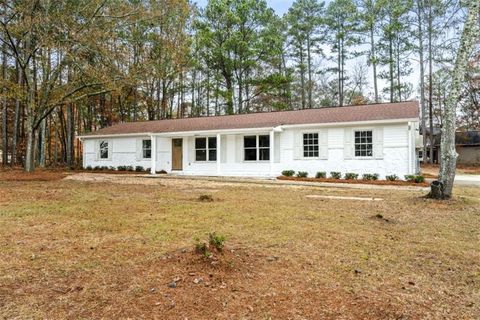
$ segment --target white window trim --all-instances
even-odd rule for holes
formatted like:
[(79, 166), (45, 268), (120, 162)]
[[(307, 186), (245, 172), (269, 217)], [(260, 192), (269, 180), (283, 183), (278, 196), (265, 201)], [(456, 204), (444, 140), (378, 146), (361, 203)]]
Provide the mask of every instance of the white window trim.
[[(353, 128), (352, 131), (352, 146), (353, 150), (352, 151), (353, 159), (364, 160), (371, 160), (375, 159), (374, 154), (374, 143), (375, 145), (374, 136), (374, 128), (369, 127), (367, 128)], [(356, 144), (355, 139), (355, 134), (356, 132), (360, 132), (363, 131), (371, 131), (372, 135), (372, 144), (371, 142), (372, 148), (372, 155), (370, 156), (356, 156), (355, 148)]]
[[(319, 160), (320, 158), (320, 131), (310, 130), (308, 131), (301, 131), (301, 158), (304, 160)], [(317, 138), (318, 156), (312, 157), (306, 157), (304, 154), (304, 146), (305, 148), (304, 141), (304, 134), (317, 134)]]
[[(217, 147), (214, 149), (216, 153), (216, 157), (218, 158), (219, 157), (218, 150), (218, 141), (216, 136), (195, 136), (193, 140), (194, 158), (194, 162), (197, 163), (215, 163), (218, 161), (216, 160), (210, 160), (209, 152), (210, 150), (208, 142), (209, 137), (210, 138), (215, 138), (216, 140)], [(206, 148), (204, 149), (197, 149), (196, 146), (196, 139), (206, 139)], [(206, 160), (197, 160), (196, 158), (196, 154), (197, 150), (205, 150), (206, 152)]]
[[(108, 139), (101, 139), (97, 141), (98, 147), (97, 161), (110, 161), (112, 158), (113, 149), (112, 146), (112, 141)], [(103, 142), (107, 142), (107, 147), (108, 157), (106, 158), (102, 158), (101, 155), (101, 143)]]
[[(148, 138), (146, 139), (141, 139), (141, 156), (142, 160), (151, 160), (153, 155), (153, 152), (152, 139), (148, 139)], [(150, 158), (145, 158), (144, 155), (144, 151), (149, 149), (145, 149), (143, 146), (143, 141), (150, 141)]]
[[(266, 163), (270, 162), (270, 159), (266, 160), (259, 160), (260, 154), (260, 149), (268, 149), (270, 152), (271, 146), (270, 136), (267, 132), (267, 134), (249, 134), (245, 135), (242, 137), (243, 141), (243, 151), (242, 149), (243, 157), (243, 162), (248, 163), (257, 163), (255, 162), (262, 163)], [(245, 137), (249, 137), (251, 136), (255, 136), (256, 138), (256, 146), (255, 148), (251, 147), (245, 147), (244, 141)], [(245, 149), (256, 149), (256, 160), (246, 160), (245, 157)], [(267, 136), (269, 139), (269, 146), (268, 148), (259, 146), (259, 136)]]

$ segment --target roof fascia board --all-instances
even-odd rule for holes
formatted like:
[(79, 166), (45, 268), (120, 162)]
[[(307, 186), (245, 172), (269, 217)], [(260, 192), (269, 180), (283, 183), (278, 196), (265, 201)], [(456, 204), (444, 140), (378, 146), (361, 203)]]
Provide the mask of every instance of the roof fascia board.
[(220, 134), (229, 134), (227, 133), (234, 134), (246, 133), (261, 132), (268, 132), (272, 130), (272, 127), (261, 127), (257, 128), (252, 128), (234, 129), (230, 129), (208, 130), (189, 131), (177, 132), (169, 132), (153, 133), (153, 135), (162, 137), (183, 136), (191, 136), (206, 135), (219, 133)]
[(284, 129), (307, 128), (312, 127), (328, 127), (351, 126), (359, 126), (368, 125), (385, 124), (404, 123), (413, 122), (417, 122), (420, 120), (416, 118), (404, 118), (402, 119), (394, 119), (376, 120), (360, 121), (340, 122), (320, 123), (302, 124), (282, 125), (283, 130)]
[(93, 134), (89, 135), (85, 135), (77, 136), (77, 138), (82, 140), (85, 139), (101, 138), (120, 137), (137, 137), (150, 136), (153, 134), (149, 132), (142, 132), (140, 133), (129, 133), (113, 134), (109, 134), (97, 135)]

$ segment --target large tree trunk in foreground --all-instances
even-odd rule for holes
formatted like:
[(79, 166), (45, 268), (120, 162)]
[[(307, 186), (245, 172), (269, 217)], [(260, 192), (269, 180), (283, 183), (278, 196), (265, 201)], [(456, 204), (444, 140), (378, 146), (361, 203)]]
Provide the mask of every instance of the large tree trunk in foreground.
[(467, 18), (461, 38), (460, 45), (456, 59), (451, 90), (445, 104), (441, 137), (441, 158), (439, 179), (432, 184), (430, 192), (428, 196), (437, 199), (446, 199), (451, 198), (455, 174), (457, 154), (455, 149), (456, 109), (460, 97), (461, 87), (465, 77), (469, 57), (473, 49), (478, 36), (479, 29), (478, 24), (478, 17), (480, 5), (480, 0), (470, 0), (468, 7), (469, 12)]

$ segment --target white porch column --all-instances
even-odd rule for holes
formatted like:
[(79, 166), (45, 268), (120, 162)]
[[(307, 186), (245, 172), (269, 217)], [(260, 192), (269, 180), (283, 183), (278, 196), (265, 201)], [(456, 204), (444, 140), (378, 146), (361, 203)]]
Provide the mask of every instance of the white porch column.
[(156, 169), (157, 151), (157, 145), (156, 136), (152, 135), (151, 136), (151, 174), (155, 174), (156, 173)]
[(269, 143), (270, 147), (269, 152), (270, 173), (270, 177), (274, 175), (274, 156), (275, 152), (274, 148), (275, 148), (274, 134), (274, 130), (272, 129), (269, 134), (270, 139)]
[[(217, 134), (216, 137), (217, 156), (216, 159), (216, 171), (217, 175), (220, 175), (221, 173), (221, 151), (222, 153), (221, 146), (221, 134)], [(208, 141), (207, 142), (208, 144)]]

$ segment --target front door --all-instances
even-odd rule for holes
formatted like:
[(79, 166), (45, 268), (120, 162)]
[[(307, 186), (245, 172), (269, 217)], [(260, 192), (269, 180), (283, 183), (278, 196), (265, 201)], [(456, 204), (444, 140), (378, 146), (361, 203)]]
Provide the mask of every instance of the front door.
[(180, 170), (180, 172), (183, 168), (183, 139), (172, 139), (172, 170)]

